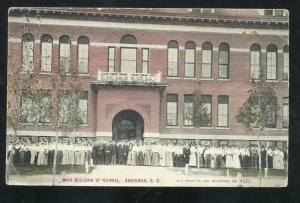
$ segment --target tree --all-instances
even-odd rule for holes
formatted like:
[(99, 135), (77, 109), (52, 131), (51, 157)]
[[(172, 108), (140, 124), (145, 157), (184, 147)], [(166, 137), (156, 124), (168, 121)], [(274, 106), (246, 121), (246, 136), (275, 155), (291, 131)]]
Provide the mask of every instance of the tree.
[(276, 100), (276, 88), (273, 83), (267, 82), (264, 73), (264, 68), (261, 68), (258, 79), (254, 79), (253, 74), (250, 81), (251, 89), (247, 91), (248, 95), (246, 100), (239, 109), (235, 117), (237, 122), (242, 124), (257, 135), (258, 146), (259, 150), (259, 172), (260, 184), (261, 182), (261, 156), (260, 141), (260, 137), (266, 128), (271, 128), (276, 127), (276, 119), (277, 117), (276, 112), (278, 108)]
[[(59, 134), (76, 132), (83, 122), (83, 117), (79, 102), (80, 98), (82, 85), (78, 77), (77, 71), (71, 69), (71, 61), (69, 56), (61, 56), (59, 62), (59, 66), (52, 65), (52, 74), (47, 77), (41, 74), (39, 69), (35, 68), (34, 60), (33, 56), (35, 44), (33, 35), (27, 33), (35, 33), (34, 35), (38, 36), (40, 26), (36, 25), (28, 26), (25, 22), (21, 34), (23, 36), (21, 54), (13, 44), (9, 44), (8, 49), (8, 62), (7, 85), (7, 127), (8, 135), (11, 134), (12, 144), (12, 150), (8, 159), (6, 171), (7, 183), (10, 167), (14, 168), (12, 161), (12, 156), (14, 152), (14, 147), (20, 130), (31, 128), (38, 130), (43, 127), (56, 132), (56, 146), (57, 144)], [(61, 104), (65, 104), (64, 107), (65, 112), (63, 116), (57, 114), (61, 109)], [(14, 57), (22, 55), (22, 62), (20, 65)], [(53, 167), (54, 178), (56, 171), (56, 162)], [(13, 37), (16, 33), (9, 33), (9, 37)], [(56, 155), (57, 147), (54, 154)], [(26, 18), (26, 14), (23, 16)], [(51, 61), (52, 59), (47, 58)], [(62, 121), (62, 116), (64, 120)]]
[(197, 86), (194, 89), (194, 91), (192, 97), (192, 101), (188, 102), (185, 103), (185, 119), (191, 122), (192, 125), (197, 128), (204, 127), (211, 125), (211, 106), (209, 106), (207, 102), (203, 99), (203, 96), (201, 92), (201, 87), (200, 89), (201, 82), (199, 82)]

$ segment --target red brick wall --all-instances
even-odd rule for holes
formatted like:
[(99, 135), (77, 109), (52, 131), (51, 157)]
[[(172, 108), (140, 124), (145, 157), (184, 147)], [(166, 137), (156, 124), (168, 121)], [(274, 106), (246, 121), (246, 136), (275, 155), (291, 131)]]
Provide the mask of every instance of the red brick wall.
[[(145, 131), (165, 133), (181, 133), (188, 134), (192, 133), (235, 135), (248, 134), (245, 128), (235, 122), (234, 116), (241, 105), (247, 96), (246, 91), (250, 88), (249, 83), (249, 74), (250, 52), (230, 51), (229, 77), (229, 81), (224, 81), (218, 80), (218, 51), (213, 51), (213, 80), (209, 81), (202, 81), (201, 87), (203, 94), (208, 94), (212, 95), (212, 127), (217, 128), (217, 99), (218, 95), (229, 95), (229, 121), (230, 129), (225, 130), (213, 129), (206, 130), (188, 129), (183, 128), (183, 110), (184, 94), (191, 94), (196, 84), (195, 80), (184, 80), (184, 49), (180, 49), (179, 58), (179, 79), (174, 80), (166, 79), (167, 71), (167, 49), (150, 49), (150, 73), (156, 73), (162, 71), (163, 82), (168, 85), (160, 100), (159, 92), (154, 91), (120, 90), (100, 90), (98, 96), (98, 101), (97, 115), (95, 116), (96, 108), (93, 104), (93, 92), (90, 85), (90, 81), (96, 80), (97, 75), (97, 71), (108, 71), (107, 65), (108, 61), (108, 47), (90, 46), (89, 51), (89, 76), (79, 77), (83, 84), (83, 89), (89, 91), (89, 106), (88, 110), (89, 116), (89, 124), (86, 130), (91, 131), (111, 131), (111, 122), (114, 115), (110, 113), (108, 118), (105, 117), (105, 109), (102, 108), (109, 104), (114, 104), (124, 107), (127, 105), (133, 108), (139, 104), (147, 104), (151, 106), (151, 115), (147, 121), (146, 114), (140, 109), (133, 109), (140, 113), (145, 119), (146, 125)], [(265, 49), (270, 44), (275, 44), (280, 51), (287, 43), (288, 38), (285, 36), (269, 35), (258, 35), (254, 36), (238, 34), (229, 34), (186, 32), (172, 32), (141, 30), (118, 29), (106, 28), (89, 28), (83, 27), (39, 25), (38, 27), (31, 25), (26, 25), (24, 30), (24, 24), (9, 24), (9, 32), (11, 37), (21, 39), (23, 32), (29, 32), (33, 34), (35, 39), (40, 39), (43, 34), (50, 34), (56, 42), (63, 35), (70, 35), (73, 41), (77, 41), (78, 37), (83, 35), (89, 38), (90, 43), (119, 43), (122, 36), (126, 34), (131, 34), (135, 36), (139, 44), (167, 45), (170, 40), (177, 40), (180, 46), (183, 47), (187, 41), (194, 41), (199, 49), (205, 41), (209, 41), (213, 44), (214, 48), (219, 46), (220, 42), (225, 42), (229, 44), (231, 49), (237, 48), (249, 50), (252, 43), (258, 43), (263, 50), (261, 57), (262, 66), (266, 66), (266, 58)], [(166, 128), (166, 94), (173, 93), (178, 94), (178, 121), (179, 128), (172, 129)], [(288, 83), (282, 82), (283, 60), (283, 54), (278, 52), (278, 82), (276, 82), (277, 89), (278, 103), (282, 105), (282, 97), (288, 97)], [(11, 67), (20, 67), (21, 59), (21, 47), (20, 43), (10, 43), (9, 46), (14, 54), (12, 63), (10, 63)], [(58, 44), (53, 44), (53, 60), (52, 69), (55, 73), (59, 66), (58, 61), (59, 49)], [(36, 42), (34, 51), (35, 61), (35, 69), (40, 70), (40, 44)], [(196, 57), (196, 77), (199, 81), (201, 70), (201, 51), (197, 50)], [(77, 66), (77, 46), (72, 45), (71, 56), (72, 54), (72, 69), (76, 70)], [(120, 48), (116, 47), (116, 71), (120, 71)], [(271, 132), (275, 134), (287, 135), (286, 131), (281, 132), (281, 119), (278, 117), (277, 124), (279, 130)], [(141, 72), (141, 62), (142, 48), (138, 48), (138, 61), (137, 70)], [(282, 116), (282, 110), (278, 109), (278, 115)]]

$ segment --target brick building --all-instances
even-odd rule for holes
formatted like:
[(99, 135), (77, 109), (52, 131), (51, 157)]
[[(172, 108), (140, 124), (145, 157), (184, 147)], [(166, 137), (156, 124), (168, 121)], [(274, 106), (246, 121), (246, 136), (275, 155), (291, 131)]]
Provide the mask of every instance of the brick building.
[[(62, 64), (64, 62), (68, 80), (79, 80), (82, 84), (82, 94), (79, 102), (84, 123), (78, 130), (75, 136), (102, 139), (132, 139), (155, 140), (159, 139), (178, 140), (186, 140), (216, 144), (233, 144), (237, 143), (248, 144), (257, 140), (257, 136), (235, 121), (235, 115), (247, 96), (250, 85), (249, 80), (252, 73), (257, 78), (260, 67), (264, 67), (267, 81), (275, 83), (277, 94), (276, 101), (279, 105), (275, 119), (261, 139), (275, 145), (286, 148), (288, 137), (289, 97), (288, 93), (289, 81), (289, 30), (288, 12), (284, 10), (266, 10), (200, 9), (103, 9), (55, 8), (37, 8), (25, 9), (13, 8), (9, 14), (9, 54), (14, 57), (9, 63), (8, 72), (14, 67), (18, 67), (21, 74), (37, 73), (48, 91), (51, 103), (58, 95), (53, 95), (48, 77), (59, 73)], [(195, 128), (190, 120), (185, 117), (185, 110), (191, 103), (193, 93), (199, 82), (205, 105), (212, 120), (204, 127)], [(30, 118), (24, 121), (27, 125), (19, 132), (19, 136), (32, 136), (32, 140), (41, 137), (55, 137), (54, 126), (58, 125), (59, 113), (48, 121), (49, 125), (39, 130), (30, 125)], [(30, 63), (24, 62), (24, 58), (29, 59)], [(59, 108), (57, 104), (53, 104), (54, 108)]]

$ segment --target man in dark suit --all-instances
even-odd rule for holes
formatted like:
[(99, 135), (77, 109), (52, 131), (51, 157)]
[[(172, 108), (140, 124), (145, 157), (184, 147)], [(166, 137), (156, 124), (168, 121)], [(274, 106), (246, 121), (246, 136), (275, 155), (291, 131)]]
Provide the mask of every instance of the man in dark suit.
[(112, 141), (110, 147), (111, 145), (111, 160), (110, 164), (115, 165), (116, 164), (116, 160), (117, 156), (118, 146), (117, 146), (115, 141)]
[(98, 141), (96, 141), (93, 146), (92, 149), (92, 153), (93, 165), (98, 165), (98, 143), (99, 145)]
[(261, 147), (261, 168), (266, 168), (266, 161), (267, 151), (263, 145)]
[(111, 145), (109, 141), (105, 141), (104, 147), (105, 159), (105, 164), (108, 165), (110, 164), (111, 154)]
[(189, 147), (188, 143), (185, 143), (185, 145), (183, 149), (183, 160), (184, 164), (188, 164), (189, 162), (191, 152)]
[(101, 142), (98, 144), (98, 165), (100, 165), (104, 164), (104, 145), (103, 141), (99, 141)]

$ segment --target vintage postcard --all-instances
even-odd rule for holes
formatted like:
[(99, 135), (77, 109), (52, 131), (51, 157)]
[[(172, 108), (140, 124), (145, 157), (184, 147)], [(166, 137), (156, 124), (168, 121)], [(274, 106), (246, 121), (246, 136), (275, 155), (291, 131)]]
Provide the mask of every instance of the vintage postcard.
[(198, 187), (287, 187), (288, 178), (289, 86), (289, 10), (279, 9), (162, 8), (62, 8), (16, 7), (9, 10), (8, 19), (7, 118), (6, 182), (9, 185), (97, 186)]

